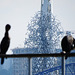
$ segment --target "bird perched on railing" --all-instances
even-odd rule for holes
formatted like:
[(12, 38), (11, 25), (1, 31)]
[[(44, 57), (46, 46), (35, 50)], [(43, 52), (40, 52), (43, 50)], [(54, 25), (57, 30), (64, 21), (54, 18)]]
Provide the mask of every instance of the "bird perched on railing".
[[(10, 44), (10, 40), (8, 31), (9, 31), (11, 27), (8, 23), (5, 27), (5, 34), (1, 42), (0, 49), (0, 54), (6, 54), (6, 53), (8, 49)], [(4, 62), (4, 57), (2, 57), (1, 60), (1, 64), (5, 63)]]
[[(64, 52), (68, 54), (72, 51), (71, 50), (75, 49), (75, 39), (70, 35), (66, 35), (68, 36), (64, 36), (61, 42), (61, 46), (63, 51)], [(65, 59), (67, 59), (68, 55), (66, 55)]]

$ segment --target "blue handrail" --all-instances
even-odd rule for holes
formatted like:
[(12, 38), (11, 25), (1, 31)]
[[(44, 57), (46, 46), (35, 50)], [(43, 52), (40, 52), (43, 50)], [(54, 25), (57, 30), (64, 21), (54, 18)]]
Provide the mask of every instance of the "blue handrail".
[[(62, 66), (56, 66), (58, 67), (51, 68), (47, 70), (40, 72), (37, 74), (34, 75), (43, 75), (45, 73), (46, 74), (52, 72), (56, 70), (58, 70), (62, 69)], [(67, 67), (73, 65), (75, 66), (75, 63), (69, 63), (71, 64), (66, 64), (65, 67)]]

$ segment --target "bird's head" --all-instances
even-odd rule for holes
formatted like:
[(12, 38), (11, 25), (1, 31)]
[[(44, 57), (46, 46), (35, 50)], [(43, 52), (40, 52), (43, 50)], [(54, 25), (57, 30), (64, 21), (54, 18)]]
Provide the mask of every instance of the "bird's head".
[(69, 36), (68, 34), (67, 39), (70, 44), (73, 44), (73, 40), (74, 40), (72, 36), (70, 34)]
[(8, 31), (9, 31), (11, 27), (8, 23), (5, 27), (5, 30)]

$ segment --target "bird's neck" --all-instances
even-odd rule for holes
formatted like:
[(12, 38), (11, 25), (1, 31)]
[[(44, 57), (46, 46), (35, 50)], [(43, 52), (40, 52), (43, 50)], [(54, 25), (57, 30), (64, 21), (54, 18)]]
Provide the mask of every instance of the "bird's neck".
[(5, 37), (9, 37), (8, 31), (5, 32)]

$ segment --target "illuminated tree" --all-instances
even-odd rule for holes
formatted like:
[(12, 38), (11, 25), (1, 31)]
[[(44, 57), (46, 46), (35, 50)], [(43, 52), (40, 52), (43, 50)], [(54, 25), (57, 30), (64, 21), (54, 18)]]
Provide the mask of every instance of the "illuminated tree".
[[(59, 21), (55, 19), (56, 18), (52, 15), (51, 11), (51, 7), (50, 0), (43, 0), (42, 5), (42, 7), (41, 12), (39, 12), (36, 14), (35, 15), (32, 19), (30, 23), (28, 25), (28, 34), (27, 32), (28, 38), (25, 38), (25, 47), (30, 48), (34, 48), (34, 53), (54, 53), (59, 52), (61, 51), (57, 49), (60, 49), (60, 41), (63, 34), (63, 30), (61, 26)], [(56, 66), (58, 61), (58, 58), (54, 57), (51, 57), (47, 58), (33, 58), (32, 64), (33, 68), (32, 66), (33, 73), (37, 73), (41, 71), (44, 71), (45, 70)], [(52, 75), (56, 75), (57, 74), (57, 70), (55, 73), (54, 71)]]

